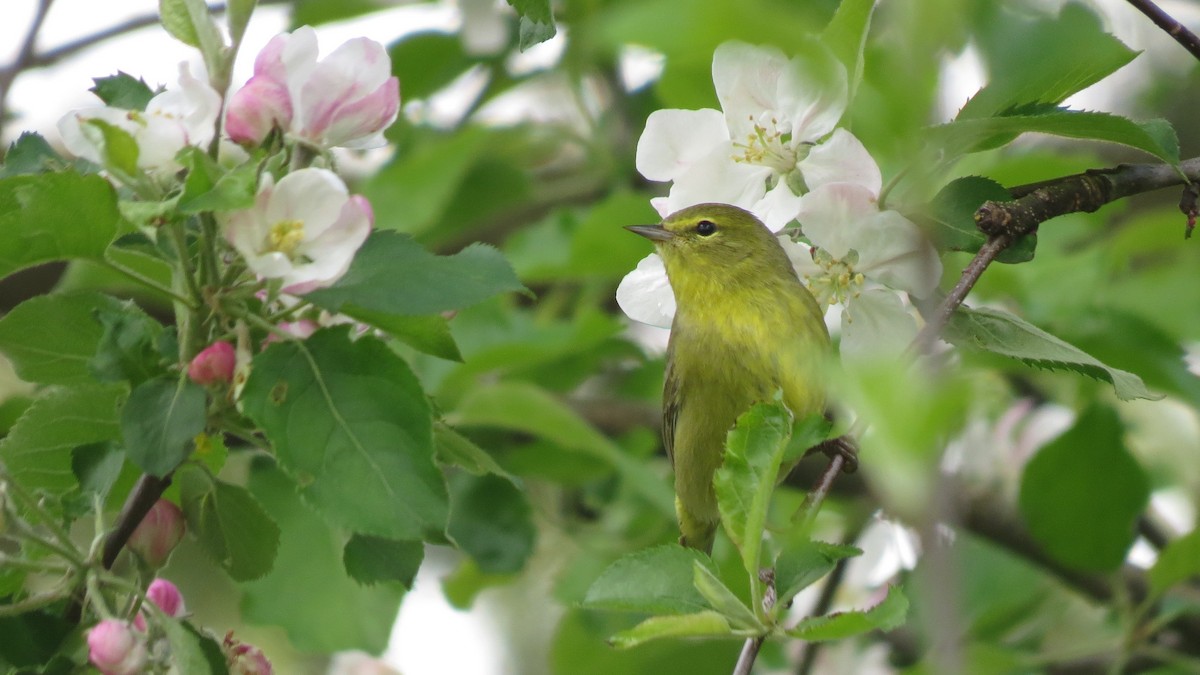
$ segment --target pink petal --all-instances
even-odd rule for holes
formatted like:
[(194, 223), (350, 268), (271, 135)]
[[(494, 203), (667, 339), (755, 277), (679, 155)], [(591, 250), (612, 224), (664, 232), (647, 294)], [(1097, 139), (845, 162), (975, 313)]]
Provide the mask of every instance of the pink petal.
[(226, 131), (235, 142), (255, 144), (261, 143), (274, 127), (285, 129), (290, 126), (293, 116), (293, 108), (291, 98), (285, 85), (271, 78), (256, 75), (230, 98), (226, 118)]

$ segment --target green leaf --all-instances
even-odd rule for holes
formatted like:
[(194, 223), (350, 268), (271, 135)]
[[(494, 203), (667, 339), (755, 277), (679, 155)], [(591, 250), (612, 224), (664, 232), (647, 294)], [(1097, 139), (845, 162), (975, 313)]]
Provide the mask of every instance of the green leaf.
[(695, 587), (713, 609), (725, 616), (735, 628), (759, 632), (766, 630), (753, 611), (749, 608), (719, 579), (714, 572), (699, 561), (693, 561), (693, 583)]
[(104, 382), (126, 381), (136, 386), (151, 378), (164, 373), (159, 345), (163, 334), (163, 326), (131, 302), (112, 302), (98, 306), (88, 321), (94, 325), (98, 323), (101, 329), (100, 339), (96, 342), (93, 355), (88, 364), (88, 369), (94, 378)]
[(109, 492), (120, 476), (125, 463), (125, 453), (119, 445), (113, 442), (102, 442), (77, 447), (72, 451), (71, 464), (72, 471), (78, 481), (80, 494), (87, 496), (89, 511), (91, 506), (90, 495), (99, 496), (102, 500), (107, 498)]
[(381, 330), (418, 351), (451, 361), (463, 362), (463, 358), (450, 330), (448, 319), (438, 314), (419, 316), (412, 316), (373, 311), (354, 306), (347, 306), (342, 308), (342, 313), (356, 320)]
[[(620, 228), (619, 224), (652, 223), (660, 219), (649, 204), (644, 194), (624, 191), (618, 191), (594, 205), (580, 223), (568, 240), (570, 255), (563, 272), (574, 277), (587, 275), (602, 276), (613, 278), (622, 276), (636, 265), (646, 254), (645, 241)], [(547, 247), (545, 242), (539, 242), (535, 236), (530, 244), (534, 249), (540, 244), (543, 249)]]
[(119, 439), (118, 408), (125, 395), (126, 387), (117, 385), (82, 385), (70, 388), (54, 388), (46, 390), (29, 406), (0, 443), (0, 459), (10, 476), (29, 490), (44, 490), (53, 494), (61, 494), (75, 487), (77, 483), (72, 467), (72, 450), (79, 446)]
[(128, 110), (139, 111), (144, 111), (148, 103), (156, 94), (143, 79), (135, 77), (122, 71), (118, 71), (116, 75), (98, 78), (93, 78), (94, 86), (89, 90), (102, 100), (106, 106)]
[(862, 550), (852, 546), (838, 545), (804, 539), (795, 539), (787, 544), (781, 552), (775, 566), (775, 583), (778, 590), (776, 606), (785, 606), (792, 597), (833, 570), (841, 560), (861, 555)]
[(928, 140), (952, 153), (967, 153), (990, 149), (1004, 144), (1023, 133), (1036, 132), (1072, 138), (1112, 142), (1139, 149), (1167, 162), (1177, 164), (1179, 160), (1179, 144), (1174, 128), (1164, 119), (1155, 119), (1139, 122), (1108, 113), (1070, 110), (1054, 107), (1047, 111), (1034, 114), (1021, 114), (1013, 113), (994, 117), (963, 119), (928, 128), (926, 134)]
[(36, 296), (20, 304), (0, 319), (0, 351), (10, 360), (17, 375), (25, 381), (43, 384), (81, 384), (93, 381), (88, 362), (95, 356), (103, 330), (93, 317), (93, 313), (101, 307), (117, 312), (123, 304), (110, 297), (95, 292)]
[(425, 394), (407, 364), (376, 338), (365, 336), (351, 342), (348, 326), (321, 330), (305, 341), (275, 343), (255, 358), (241, 398), (245, 413), (261, 427), (271, 441), (281, 466), (295, 478), (305, 499), (331, 520), (356, 532), (412, 541), (444, 530), (449, 509), (443, 476), (433, 462), (431, 409)]
[(898, 587), (889, 587), (888, 594), (884, 600), (870, 610), (839, 612), (824, 616), (805, 619), (787, 631), (788, 636), (812, 642), (842, 639), (875, 630), (890, 631), (902, 625), (906, 619), (909, 603)]
[(215, 479), (205, 470), (191, 464), (180, 469), (176, 477), (180, 486), (181, 504), (186, 516), (189, 528), (198, 539), (207, 553), (236, 581), (247, 581), (260, 578), (271, 571), (280, 545), (281, 529), (250, 491), (245, 488)]
[(827, 46), (845, 66), (849, 75), (849, 88), (852, 96), (862, 78), (863, 68), (863, 56), (868, 32), (875, 4), (874, 0), (842, 0), (830, 21), (820, 35), (821, 42)]
[(63, 169), (68, 163), (60, 156), (40, 134), (27, 131), (21, 133), (17, 140), (10, 145), (0, 165), (0, 179), (24, 174), (39, 174)]
[(227, 5), (227, 20), (229, 33), (234, 44), (239, 44), (257, 4), (257, 0), (231, 0)]
[(190, 625), (172, 617), (164, 616), (158, 624), (163, 630), (170, 646), (170, 663), (178, 672), (199, 675), (224, 675), (229, 672), (220, 646), (210, 637), (201, 634)]
[(471, 306), (500, 293), (525, 290), (500, 252), (485, 244), (473, 244), (451, 256), (435, 256), (408, 236), (392, 232), (375, 231), (357, 253), (348, 272), (332, 286), (307, 294), (305, 298), (332, 311), (362, 309), (375, 312), (406, 315), (426, 315)]
[(476, 62), (463, 51), (462, 40), (458, 34), (433, 31), (412, 33), (388, 48), (393, 73), (402, 83), (406, 100), (425, 99), (447, 86)]
[(522, 52), (535, 45), (550, 39), (556, 34), (556, 29), (549, 0), (507, 0), (509, 5), (515, 9), (520, 17), (519, 32), (519, 47)]
[(186, 5), (187, 0), (159, 0), (159, 12), (162, 25), (171, 36), (191, 47), (200, 48), (200, 42), (196, 27), (191, 18)]
[(82, 120), (80, 127), (82, 133), (99, 146), (101, 156), (104, 160), (104, 167), (126, 182), (138, 174), (138, 163), (140, 152), (137, 142), (131, 134), (124, 129), (97, 118)]
[(1133, 59), (1138, 54), (1104, 31), (1098, 16), (1080, 4), (1065, 4), (1058, 18), (1024, 22), (1014, 17), (1004, 27), (1011, 32), (1009, 41), (996, 44), (989, 68), (992, 77), (988, 84), (964, 105), (956, 119), (983, 118), (998, 115), (1022, 106), (1042, 104), (1058, 104), (1071, 95), (1099, 81)]
[(493, 474), (513, 481), (514, 477), (506, 471), (484, 450), (449, 426), (440, 422), (436, 422), (433, 430), (436, 455), (438, 461), (444, 465), (456, 466), (473, 475), (480, 476), (487, 474)]
[(227, 171), (222, 170), (209, 155), (197, 147), (187, 147), (180, 153), (180, 162), (189, 169), (184, 190), (178, 201), (178, 211), (187, 214), (195, 214), (207, 211), (222, 212), (248, 208), (254, 205), (257, 189), (260, 167), (257, 162), (247, 162)]
[(1136, 536), (1135, 525), (1149, 498), (1149, 481), (1143, 470), (1124, 445), (1124, 430), (1114, 410), (1097, 404), (1082, 412), (1072, 428), (1040, 450), (1026, 465), (1021, 481), (1019, 509), (1030, 532), (1053, 558), (1072, 568), (1087, 571), (1114, 571), (1121, 565)]
[(740, 552), (743, 565), (747, 572), (756, 578), (761, 566), (760, 555), (767, 512), (791, 433), (792, 415), (782, 403), (760, 403), (739, 417), (735, 426), (728, 434), (724, 460), (713, 479), (722, 525)]
[[(977, 227), (974, 217), (975, 212), (986, 201), (1010, 201), (1012, 197), (1008, 190), (993, 180), (978, 176), (968, 176), (953, 180), (941, 189), (929, 204), (928, 222), (933, 225), (927, 228), (939, 250), (962, 251), (975, 253), (988, 239)], [(1016, 264), (1033, 259), (1037, 241), (1036, 232), (1022, 237), (999, 254), (997, 261)]]
[(121, 412), (121, 429), (128, 456), (132, 462), (144, 471), (155, 476), (164, 477), (181, 464), (192, 451), (194, 438), (205, 429), (206, 421), (206, 395), (203, 389), (189, 380), (162, 377), (146, 381), (134, 388)]
[(482, 572), (493, 574), (514, 573), (520, 571), (533, 551), (536, 535), (530, 506), (524, 494), (510, 481), (495, 475), (474, 476), (461, 473), (450, 482), (451, 509), (446, 533), (460, 549), (472, 557)]
[(411, 589), (416, 575), (424, 556), (424, 543), (420, 541), (403, 541), (356, 534), (347, 543), (343, 552), (343, 562), (348, 575), (359, 583), (369, 585), (381, 582), (398, 582), (407, 589)]
[(716, 611), (708, 610), (690, 614), (652, 617), (642, 622), (633, 628), (620, 632), (612, 636), (609, 641), (615, 648), (626, 649), (640, 645), (651, 640), (666, 638), (707, 637), (733, 637), (737, 635), (723, 615)]
[(1096, 379), (1110, 382), (1121, 400), (1145, 399), (1156, 400), (1163, 396), (1151, 393), (1139, 377), (1131, 373), (1111, 367), (1073, 346), (1009, 313), (992, 309), (973, 309), (963, 306), (951, 316), (945, 332), (946, 339), (956, 345), (991, 352), (1018, 359), (1032, 366), (1055, 370), (1069, 370)]
[(675, 516), (673, 497), (667, 484), (642, 461), (631, 457), (619, 446), (558, 399), (535, 385), (523, 382), (506, 382), (491, 386), (474, 388), (447, 420), (458, 426), (489, 426), (525, 432), (550, 440), (564, 449), (576, 451), (600, 459), (615, 469), (631, 487), (664, 515)]
[(1200, 528), (1184, 536), (1172, 541), (1161, 551), (1154, 565), (1148, 572), (1152, 595), (1157, 597), (1172, 586), (1200, 575)]
[(272, 571), (262, 578), (243, 585), (242, 615), (246, 622), (283, 627), (295, 648), (307, 653), (325, 653), (353, 649), (379, 653), (386, 647), (403, 592), (399, 585), (389, 583), (366, 586), (348, 576), (343, 560), (345, 539), (343, 534), (331, 530), (327, 521), (311, 509), (298, 497), (295, 483), (274, 467), (261, 463), (252, 467), (248, 487), (259, 499), (280, 530), (279, 548)]
[[(78, 630), (78, 626), (62, 617), (61, 611), (45, 610), (33, 611), (0, 617), (0, 663), (10, 667), (9, 672), (18, 673), (45, 673), (52, 672), (41, 668), (63, 650), (72, 632)], [(67, 668), (61, 672), (70, 672)]]
[(17, 176), (0, 180), (0, 278), (27, 267), (46, 262), (79, 258), (101, 260), (107, 247), (116, 236), (120, 220), (115, 193), (109, 183), (99, 176), (84, 176), (70, 172)]
[(661, 614), (687, 614), (712, 609), (706, 599), (697, 589), (693, 582), (697, 565), (715, 572), (715, 565), (707, 555), (695, 549), (685, 548), (676, 544), (669, 544), (628, 554), (611, 564), (588, 589), (583, 605), (590, 608)]

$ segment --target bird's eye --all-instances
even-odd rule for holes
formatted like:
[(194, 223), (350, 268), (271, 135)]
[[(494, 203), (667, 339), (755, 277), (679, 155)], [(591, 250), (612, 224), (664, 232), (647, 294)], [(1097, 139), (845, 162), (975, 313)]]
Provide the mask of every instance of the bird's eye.
[(715, 233), (717, 229), (716, 224), (709, 220), (700, 220), (696, 226), (696, 231), (699, 235), (707, 237)]

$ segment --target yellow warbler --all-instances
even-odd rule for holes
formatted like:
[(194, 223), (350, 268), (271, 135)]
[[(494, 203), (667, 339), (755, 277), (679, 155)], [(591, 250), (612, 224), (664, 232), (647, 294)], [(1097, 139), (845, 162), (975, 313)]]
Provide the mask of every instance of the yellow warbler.
[(683, 545), (710, 551), (720, 518), (712, 481), (722, 460), (726, 435), (740, 414), (782, 389), (784, 402), (798, 420), (823, 409), (826, 397), (820, 371), (829, 349), (829, 338), (818, 303), (800, 281), (776, 236), (748, 211), (725, 204), (703, 204), (679, 210), (656, 225), (626, 228), (653, 241), (665, 265), (677, 305), (670, 336), (663, 401), (663, 439), (675, 471), (676, 506)]

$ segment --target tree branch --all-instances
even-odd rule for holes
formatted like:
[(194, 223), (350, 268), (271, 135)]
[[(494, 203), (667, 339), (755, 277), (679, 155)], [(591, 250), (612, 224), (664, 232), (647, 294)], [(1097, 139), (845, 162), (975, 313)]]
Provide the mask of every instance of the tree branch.
[(39, 0), (34, 18), (29, 28), (13, 63), (0, 71), (0, 129), (2, 129), (7, 116), (7, 99), (11, 86), (17, 75), (22, 70), (29, 67), (35, 58), (35, 46), (37, 38), (53, 0)]
[(1127, 0), (1130, 4), (1144, 14), (1192, 54), (1194, 58), (1200, 60), (1200, 39), (1193, 33), (1169, 15), (1150, 0)]

